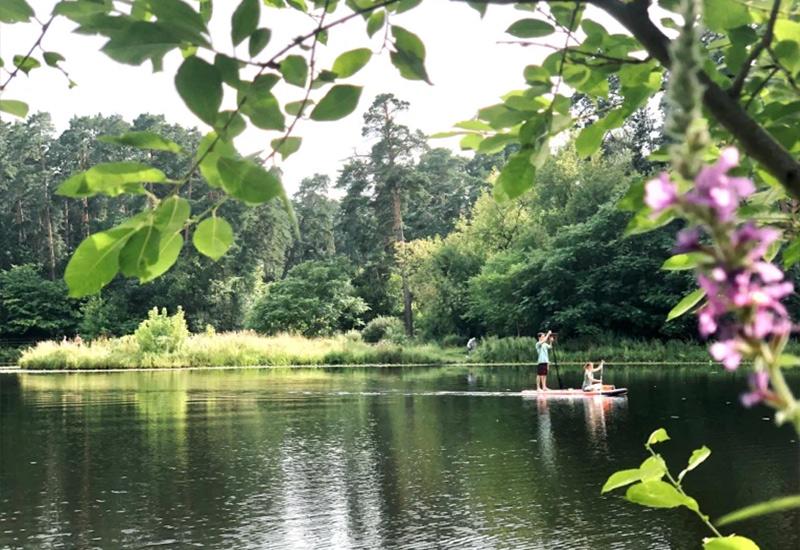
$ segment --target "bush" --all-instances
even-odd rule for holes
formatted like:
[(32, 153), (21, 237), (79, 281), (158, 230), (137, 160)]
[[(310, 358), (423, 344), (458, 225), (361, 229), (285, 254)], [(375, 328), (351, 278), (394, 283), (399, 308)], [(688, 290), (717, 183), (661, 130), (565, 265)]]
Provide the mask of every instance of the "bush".
[(321, 261), (306, 261), (292, 268), (284, 279), (271, 284), (264, 295), (257, 300), (248, 314), (245, 324), (247, 328), (270, 335), (286, 332), (297, 332), (307, 336), (327, 335), (361, 326), (361, 316), (368, 308), (365, 302), (355, 294), (350, 278), (348, 265), (341, 259)]
[(372, 343), (376, 343), (385, 340), (394, 341), (398, 339), (405, 339), (404, 326), (401, 320), (394, 317), (384, 316), (378, 316), (368, 323), (361, 332), (362, 337), (365, 342)]
[(51, 281), (41, 276), (34, 265), (22, 265), (0, 272), (0, 334), (6, 337), (29, 338), (52, 337), (68, 334), (74, 334), (77, 323), (77, 302), (68, 298), (66, 286), (62, 280)]
[(162, 309), (160, 314), (158, 308), (154, 308), (148, 312), (148, 318), (141, 323), (134, 334), (141, 354), (156, 354), (173, 353), (179, 351), (188, 337), (188, 330), (183, 311), (180, 305), (174, 316), (168, 316), (166, 308)]
[(441, 338), (441, 345), (444, 347), (462, 347), (466, 346), (466, 339), (461, 336), (454, 334), (448, 334)]

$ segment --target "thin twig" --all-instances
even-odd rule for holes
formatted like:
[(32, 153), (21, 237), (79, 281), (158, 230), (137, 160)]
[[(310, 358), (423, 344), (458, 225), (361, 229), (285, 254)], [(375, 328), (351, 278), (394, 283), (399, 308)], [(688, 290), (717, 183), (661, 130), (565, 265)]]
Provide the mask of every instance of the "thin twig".
[(768, 46), (767, 50), (771, 57), (773, 61), (775, 67), (779, 68), (786, 78), (792, 88), (800, 95), (800, 88), (794, 78), (792, 74), (780, 61), (772, 48)]
[(34, 51), (38, 48), (56, 15), (52, 15), (42, 26), (40, 34), (36, 41), (18, 64), (17, 62), (15, 69), (10, 74), (6, 81), (0, 86), (0, 91), (3, 91), (16, 76), (19, 71), (21, 66), (23, 66), (28, 59), (30, 59)]
[(774, 27), (780, 7), (781, 0), (774, 0), (772, 9), (762, 40), (757, 43), (751, 50), (730, 88), (728, 90), (728, 94), (734, 98), (738, 98), (741, 94), (746, 79), (754, 63), (762, 52), (771, 44), (774, 33)]
[(768, 83), (775, 74), (780, 70), (778, 67), (774, 67), (772, 70), (764, 79), (754, 91), (746, 103), (744, 109), (748, 110), (751, 104), (761, 91)]
[(313, 85), (315, 68), (316, 54), (316, 50), (319, 40), (319, 35), (324, 25), (324, 22), (330, 0), (326, 0), (321, 17), (320, 17), (309, 54), (309, 60), (308, 83), (306, 87), (305, 93), (297, 113), (278, 143), (277, 146), (273, 147), (271, 153), (264, 159), (263, 163), (265, 164), (275, 157), (277, 152), (290, 136), (297, 123), (302, 116), (308, 102)]
[(597, 52), (591, 52), (568, 47), (563, 48), (550, 44), (538, 42), (521, 40), (500, 40), (496, 44), (506, 44), (519, 45), (525, 47), (530, 47), (530, 46), (547, 48), (559, 51), (565, 50), (569, 54), (576, 54), (588, 57), (595, 57), (599, 59), (603, 59), (616, 62), (632, 64), (641, 64), (649, 62), (652, 58), (648, 56), (644, 58), (636, 58), (630, 57), (624, 58), (611, 56)]

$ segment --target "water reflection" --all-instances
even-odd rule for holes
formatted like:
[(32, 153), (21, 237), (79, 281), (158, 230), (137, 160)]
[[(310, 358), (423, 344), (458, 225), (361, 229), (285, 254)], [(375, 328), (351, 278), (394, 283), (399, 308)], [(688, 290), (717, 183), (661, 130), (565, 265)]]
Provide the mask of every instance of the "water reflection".
[[(653, 428), (664, 424), (674, 439), (665, 449), (680, 464), (694, 447), (706, 442), (715, 452), (707, 463), (741, 484), (721, 484), (700, 475), (688, 481), (713, 516), (772, 494), (799, 492), (798, 450), (791, 431), (768, 429), (756, 414), (723, 404), (739, 392), (739, 381), (728, 375), (678, 371), (619, 371), (630, 391), (630, 399), (525, 400), (515, 390), (533, 385), (531, 368), (446, 369), (333, 369), (131, 373), (79, 375), (0, 375), (0, 547), (71, 548), (205, 545), (214, 548), (607, 548), (691, 548), (704, 534), (698, 525), (673, 515), (642, 512), (616, 498), (599, 496), (599, 487), (610, 471), (638, 464), (643, 457), (642, 441)], [(800, 516), (785, 514), (739, 530), (760, 539), (764, 548), (800, 545)]]

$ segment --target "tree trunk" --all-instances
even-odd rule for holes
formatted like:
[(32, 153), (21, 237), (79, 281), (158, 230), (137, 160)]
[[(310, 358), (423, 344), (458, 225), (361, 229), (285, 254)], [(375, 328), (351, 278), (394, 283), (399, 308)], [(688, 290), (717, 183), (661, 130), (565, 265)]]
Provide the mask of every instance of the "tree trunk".
[[(396, 247), (402, 247), (405, 243), (402, 215), (402, 204), (400, 191), (399, 187), (395, 185), (392, 190), (392, 228)], [(402, 261), (400, 263), (400, 271), (402, 284), (404, 311), (404, 325), (407, 336), (412, 337), (414, 332), (413, 327), (412, 297), (408, 282), (408, 277), (406, 267)]]

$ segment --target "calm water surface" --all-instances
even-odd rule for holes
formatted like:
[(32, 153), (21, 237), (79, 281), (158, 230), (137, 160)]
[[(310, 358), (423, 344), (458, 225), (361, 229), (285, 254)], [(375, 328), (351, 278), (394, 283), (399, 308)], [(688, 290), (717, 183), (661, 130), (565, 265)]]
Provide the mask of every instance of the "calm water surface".
[[(512, 393), (534, 385), (535, 373), (530, 367), (424, 368), (177, 371), (76, 374), (0, 374), (0, 548), (391, 548), (697, 549), (705, 531), (687, 510), (647, 510), (627, 503), (617, 495), (600, 497), (600, 487), (611, 471), (636, 466), (646, 455), (641, 442), (656, 427), (665, 427), (673, 438), (661, 448), (676, 471), (682, 466), (692, 449), (706, 443), (713, 451), (710, 459), (686, 479), (686, 488), (712, 517), (768, 497), (800, 492), (800, 449), (791, 428), (774, 428), (766, 409), (744, 410), (736, 402), (744, 380), (709, 368), (606, 368), (607, 381), (631, 388), (629, 398), (565, 401), (526, 399)], [(800, 513), (787, 513), (736, 525), (736, 531), (754, 538), (766, 549), (800, 548)], [(580, 373), (562, 374), (570, 385), (578, 385)]]

